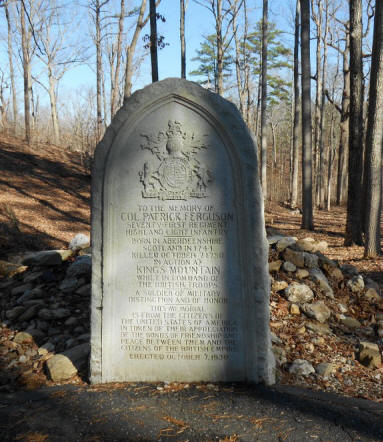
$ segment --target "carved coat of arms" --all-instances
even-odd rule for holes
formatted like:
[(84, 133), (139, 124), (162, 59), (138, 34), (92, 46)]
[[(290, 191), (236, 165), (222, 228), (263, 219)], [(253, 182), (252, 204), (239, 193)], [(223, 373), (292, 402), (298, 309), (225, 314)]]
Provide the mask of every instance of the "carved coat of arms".
[(167, 131), (159, 131), (157, 135), (152, 135), (140, 134), (146, 141), (140, 146), (144, 149), (150, 150), (155, 157), (151, 160), (144, 163), (143, 169), (139, 173), (140, 180), (143, 186), (142, 196), (145, 198), (157, 198), (163, 200), (185, 200), (189, 198), (203, 198), (207, 196), (206, 191), (208, 183), (212, 181), (212, 173), (198, 161), (196, 157), (199, 150), (208, 148), (208, 144), (203, 139), (195, 137), (194, 133), (190, 134), (182, 130), (182, 126), (180, 122), (176, 121), (169, 121)]

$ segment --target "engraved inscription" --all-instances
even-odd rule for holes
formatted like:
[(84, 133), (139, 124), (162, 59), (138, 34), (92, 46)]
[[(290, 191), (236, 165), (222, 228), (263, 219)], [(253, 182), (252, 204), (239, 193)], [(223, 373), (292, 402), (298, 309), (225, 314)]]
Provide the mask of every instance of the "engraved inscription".
[(140, 146), (144, 149), (150, 150), (155, 156), (152, 160), (144, 163), (143, 168), (139, 173), (140, 180), (143, 186), (142, 196), (145, 198), (157, 198), (161, 200), (186, 200), (190, 198), (204, 198), (208, 195), (206, 191), (208, 185), (212, 180), (212, 174), (207, 168), (203, 167), (196, 157), (198, 150), (208, 148), (207, 142), (203, 138), (197, 138), (194, 133), (190, 134), (182, 129), (181, 123), (177, 121), (168, 121), (168, 131), (159, 131), (157, 135), (152, 135), (140, 134), (146, 141)]
[(234, 214), (230, 212), (220, 212), (212, 205), (186, 204), (170, 204), (170, 206), (137, 204), (137, 211), (120, 212), (120, 219), (130, 251), (130, 258), (134, 263), (135, 292), (126, 295), (131, 308), (120, 318), (120, 350), (126, 353), (129, 359), (186, 360), (194, 361), (205, 360), (225, 360), (236, 357), (238, 351), (239, 325), (234, 318), (228, 318), (226, 311), (230, 306), (229, 293), (222, 283), (224, 277), (227, 254), (225, 247), (226, 239), (234, 224)]

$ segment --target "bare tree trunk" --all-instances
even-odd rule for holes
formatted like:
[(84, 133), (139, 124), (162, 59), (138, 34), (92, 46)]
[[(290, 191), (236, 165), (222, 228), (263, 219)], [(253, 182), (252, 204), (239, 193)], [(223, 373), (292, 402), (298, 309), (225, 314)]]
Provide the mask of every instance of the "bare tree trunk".
[(101, 138), (102, 130), (102, 97), (101, 84), (102, 70), (101, 47), (101, 6), (99, 0), (95, 0), (95, 14), (96, 36), (96, 100), (97, 126), (96, 130), (97, 134), (97, 142), (99, 142)]
[(138, 16), (134, 33), (132, 39), (130, 43), (127, 47), (126, 54), (125, 77), (124, 94), (124, 101), (131, 95), (132, 85), (133, 67), (133, 63), (134, 55), (139, 35), (142, 29), (146, 23), (147, 19), (144, 20), (144, 15), (146, 7), (146, 0), (142, 0)]
[(343, 75), (344, 81), (342, 97), (341, 117), (340, 126), (340, 133), (339, 148), (338, 163), (337, 186), (337, 197), (336, 199), (337, 205), (341, 205), (345, 201), (345, 197), (347, 190), (347, 180), (348, 158), (349, 132), (349, 117), (350, 95), (350, 81), (349, 58), (349, 35), (347, 32), (346, 39), (346, 46), (343, 52)]
[(181, 54), (181, 78), (187, 79), (186, 78), (186, 53), (185, 32), (185, 0), (180, 0), (180, 32)]
[(262, 31), (262, 53), (261, 60), (262, 66), (261, 99), (261, 181), (263, 196), (265, 200), (267, 197), (267, 122), (266, 118), (267, 96), (267, 38), (268, 16), (268, 0), (263, 0), (263, 8)]
[(334, 120), (334, 114), (332, 111), (330, 127), (330, 132), (328, 146), (328, 159), (327, 182), (327, 198), (326, 205), (327, 211), (330, 211), (331, 205), (331, 188), (332, 172), (334, 152), (333, 145), (335, 141)]
[(11, 24), (9, 12), (7, 3), (5, 3), (5, 13), (7, 22), (8, 36), (7, 40), (8, 48), (9, 69), (10, 75), (12, 94), (12, 100), (13, 118), (12, 127), (13, 135), (16, 135), (16, 129), (18, 113), (17, 100), (17, 96), (16, 92), (14, 72), (13, 61), (13, 56), (12, 35)]
[(363, 143), (363, 77), (362, 54), (362, 4), (361, 0), (350, 0), (349, 4), (350, 10), (350, 92), (350, 116), (349, 157), (348, 192), (346, 229), (345, 236), (345, 245), (348, 246), (353, 244), (362, 245), (362, 232), (363, 226), (361, 213), (362, 201)]
[(31, 132), (30, 109), (30, 78), (29, 73), (30, 63), (29, 48), (27, 31), (25, 21), (25, 17), (24, 4), (20, 4), (20, 18), (21, 30), (22, 46), (22, 50), (24, 89), (24, 110), (25, 132), (25, 138), (27, 143), (30, 144), (32, 140), (31, 139)]
[(124, 27), (125, 5), (125, 0), (121, 0), (120, 5), (120, 10), (118, 30), (117, 40), (116, 61), (116, 65), (113, 78), (113, 83), (114, 87), (112, 87), (111, 94), (111, 119), (113, 118), (117, 110), (119, 99), (119, 79), (121, 62), (122, 48), (122, 40)]
[[(237, 17), (235, 13), (232, 22), (233, 32), (235, 44), (235, 61), (236, 77), (237, 87), (239, 102), (239, 109), (242, 115), (245, 119), (245, 93), (246, 91), (244, 86), (242, 83), (240, 62), (241, 60), (241, 50), (240, 43), (238, 33), (237, 21)], [(245, 45), (242, 49), (244, 51), (246, 51)], [(237, 0), (235, 0), (235, 5), (237, 4)]]
[(216, 24), (216, 29), (217, 51), (217, 92), (219, 95), (223, 95), (223, 49), (222, 26), (222, 0), (217, 0)]
[(365, 256), (372, 257), (378, 256), (381, 252), (380, 233), (382, 178), (383, 108), (383, 3), (377, 0), (375, 8), (374, 31), (372, 56), (368, 111), (368, 122), (366, 144), (366, 231)]
[(302, 176), (302, 227), (309, 230), (313, 230), (312, 184), (312, 133), (311, 110), (311, 87), (310, 83), (311, 79), (310, 70), (310, 0), (301, 0), (301, 54), (302, 76)]
[(298, 156), (299, 154), (298, 150), (299, 134), (299, 27), (300, 5), (300, 0), (296, 0), (295, 30), (294, 55), (294, 110), (293, 133), (293, 148), (292, 171), (292, 181), (291, 204), (291, 208), (296, 208), (298, 197), (298, 174), (299, 160)]
[(326, 0), (325, 11), (325, 29), (323, 37), (323, 61), (322, 70), (321, 95), (320, 110), (319, 133), (319, 177), (318, 175), (319, 183), (319, 198), (318, 203), (319, 207), (323, 208), (325, 200), (324, 194), (325, 186), (325, 176), (324, 153), (324, 127), (325, 105), (325, 98), (326, 96), (325, 91), (327, 79), (327, 55), (328, 51), (327, 38), (329, 30), (328, 4), (328, 0)]
[(319, 205), (320, 181), (320, 155), (319, 148), (320, 128), (322, 88), (321, 52), (322, 48), (322, 0), (316, 0), (317, 8), (316, 14), (314, 11), (314, 0), (311, 0), (314, 21), (316, 25), (316, 38), (317, 42), (316, 49), (316, 93), (314, 119), (314, 168), (315, 172), (314, 176), (315, 186), (315, 203), (317, 207)]
[(152, 78), (152, 82), (158, 82), (158, 66), (157, 43), (157, 20), (156, 7), (155, 0), (150, 0), (150, 50), (151, 58)]
[(52, 74), (52, 70), (50, 65), (48, 65), (49, 94), (50, 103), (53, 132), (53, 138), (54, 144), (58, 145), (60, 137), (59, 132), (59, 127), (57, 110), (56, 93), (56, 82)]

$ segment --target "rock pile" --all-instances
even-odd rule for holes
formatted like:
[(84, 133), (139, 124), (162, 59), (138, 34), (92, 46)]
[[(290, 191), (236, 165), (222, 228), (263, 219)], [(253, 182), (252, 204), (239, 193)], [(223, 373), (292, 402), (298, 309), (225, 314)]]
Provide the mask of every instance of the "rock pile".
[[(270, 246), (269, 263), (271, 278), (271, 330), (279, 382), (305, 385), (314, 388), (373, 399), (382, 398), (382, 374), (381, 351), (383, 347), (383, 302), (378, 284), (360, 275), (355, 267), (348, 265), (341, 266), (324, 255), (328, 244), (308, 238), (299, 240), (273, 233), (268, 238)], [(64, 381), (77, 382), (87, 378), (89, 347), (89, 319), (91, 264), (89, 238), (84, 235), (77, 235), (65, 250), (37, 252), (26, 257), (21, 265), (0, 262), (0, 271), (4, 277), (0, 280), (0, 390), (19, 383), (28, 387)]]
[(270, 247), (269, 266), (271, 277), (271, 323), (273, 342), (273, 349), (277, 364), (277, 372), (280, 382), (308, 384), (317, 388), (370, 398), (379, 398), (383, 393), (380, 380), (382, 374), (381, 351), (383, 347), (383, 299), (378, 285), (373, 281), (360, 275), (355, 267), (348, 265), (341, 266), (324, 255), (327, 245), (324, 241), (318, 242), (310, 238), (300, 239), (280, 235), (273, 232), (268, 238)]
[[(89, 238), (84, 235), (78, 235), (70, 242), (68, 250), (44, 251), (28, 255), (23, 259), (22, 266), (8, 266), (9, 276), (0, 280), (0, 318), (2, 323), (1, 348), (3, 354), (2, 369), (9, 374), (13, 371), (15, 376), (27, 372), (43, 375), (44, 370), (53, 381), (61, 381), (71, 378), (80, 370), (86, 371), (89, 348), (89, 314), (91, 266), (91, 257), (89, 253)], [(30, 349), (24, 349), (29, 345)]]

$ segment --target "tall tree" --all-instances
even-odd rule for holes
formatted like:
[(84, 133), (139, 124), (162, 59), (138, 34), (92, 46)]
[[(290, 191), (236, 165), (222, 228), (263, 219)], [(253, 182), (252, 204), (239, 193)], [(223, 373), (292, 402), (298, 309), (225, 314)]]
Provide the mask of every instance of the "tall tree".
[(299, 162), (298, 153), (299, 131), (299, 81), (299, 34), (300, 4), (300, 0), (296, 0), (295, 26), (294, 49), (294, 106), (293, 129), (293, 143), (292, 166), (292, 175), (291, 198), (291, 207), (296, 209), (298, 197), (298, 172)]
[(31, 84), (31, 64), (30, 41), (30, 32), (26, 24), (25, 17), (25, 5), (23, 1), (19, 7), (20, 21), (21, 32), (22, 48), (22, 61), (23, 73), (24, 95), (24, 110), (25, 132), (25, 138), (27, 143), (30, 144), (32, 140), (31, 127), (31, 113), (30, 102), (31, 98), (30, 94)]
[(7, 23), (7, 43), (9, 66), (10, 79), (11, 83), (12, 97), (13, 120), (12, 122), (13, 130), (13, 134), (16, 135), (16, 128), (18, 112), (17, 99), (17, 95), (16, 91), (14, 70), (13, 63), (13, 54), (12, 33), (11, 20), (9, 11), (8, 6), (8, 2), (5, 2), (4, 6), (5, 8), (5, 12)]
[(125, 73), (124, 90), (124, 100), (128, 98), (131, 94), (132, 88), (133, 64), (134, 56), (139, 36), (143, 28), (146, 24), (149, 18), (150, 14), (145, 18), (144, 17), (145, 12), (146, 8), (147, 0), (141, 0), (141, 4), (139, 10), (137, 19), (133, 34), (130, 43), (127, 44), (126, 51)]
[(368, 121), (366, 141), (366, 216), (365, 231), (366, 235), (365, 248), (365, 255), (371, 257), (378, 256), (381, 252), (380, 235), (380, 229), (382, 189), (382, 154), (383, 132), (383, 1), (377, 1), (375, 7), (374, 31), (369, 95), (368, 110)]
[(310, 83), (311, 79), (310, 68), (310, 0), (301, 0), (301, 68), (302, 74), (301, 78), (302, 98), (302, 227), (309, 230), (314, 230), (313, 221), (312, 188), (312, 133), (311, 110), (311, 87)]
[[(216, 36), (213, 34), (205, 37), (205, 41), (200, 44), (200, 49), (196, 51), (198, 55), (191, 60), (194, 61), (199, 61), (200, 65), (197, 69), (190, 72), (189, 75), (203, 77), (198, 82), (214, 92), (218, 93), (218, 84), (217, 55)], [(223, 80), (230, 75), (232, 59), (230, 53), (226, 51), (223, 61), (223, 75), (222, 73)]]
[(150, 48), (151, 60), (152, 78), (152, 82), (158, 82), (158, 65), (157, 42), (157, 19), (156, 4), (155, 0), (150, 0)]
[(180, 32), (181, 54), (181, 78), (187, 79), (186, 78), (186, 52), (185, 31), (185, 0), (180, 0)]
[(115, 115), (118, 106), (120, 69), (121, 65), (122, 45), (123, 36), (124, 28), (125, 6), (125, 0), (120, 0), (120, 11), (118, 23), (117, 42), (116, 40), (115, 50), (113, 49), (113, 62), (115, 60), (112, 65), (111, 74), (111, 119)]
[(362, 53), (362, 0), (349, 0), (350, 22), (350, 113), (349, 136), (349, 160), (347, 214), (345, 238), (345, 245), (348, 246), (353, 244), (362, 245), (362, 198), (363, 149), (363, 76)]
[(268, 16), (268, 0), (263, 0), (262, 36), (262, 59), (261, 102), (261, 181), (263, 196), (266, 200), (267, 196), (267, 118), (266, 114), (267, 96), (267, 38)]
[(102, 46), (101, 19), (102, 8), (111, 0), (90, 0), (90, 7), (94, 14), (95, 32), (96, 59), (96, 97), (97, 107), (96, 111), (97, 115), (96, 128), (97, 138), (97, 142), (101, 139), (103, 122), (102, 111), (102, 80), (103, 76), (102, 55)]

